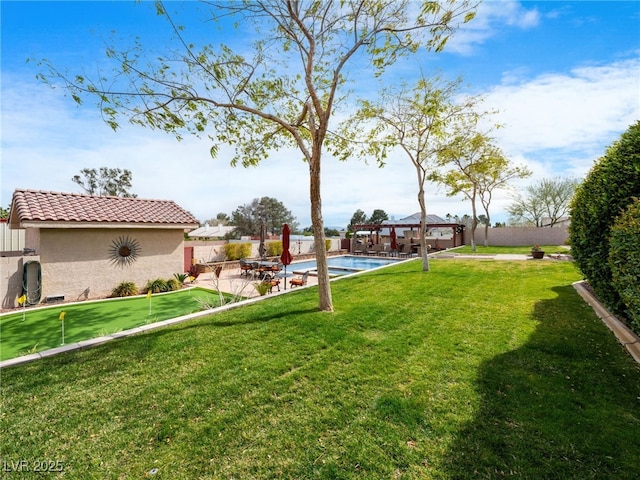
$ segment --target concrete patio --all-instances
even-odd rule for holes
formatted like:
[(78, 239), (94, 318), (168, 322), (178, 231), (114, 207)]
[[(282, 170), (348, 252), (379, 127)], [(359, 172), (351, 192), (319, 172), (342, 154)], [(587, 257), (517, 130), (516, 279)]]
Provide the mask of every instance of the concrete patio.
[[(241, 275), (241, 271), (239, 267), (222, 270), (220, 278), (217, 278), (213, 272), (209, 272), (200, 274), (193, 284), (201, 287), (213, 289), (218, 289), (224, 292), (249, 298), (252, 298), (260, 296), (253, 283), (259, 283), (260, 279), (254, 278), (250, 273), (249, 276)], [(274, 287), (272, 293), (266, 295), (280, 294), (285, 293), (285, 279), (282, 277), (279, 292), (277, 287)], [(299, 275), (293, 275), (288, 272), (286, 280), (287, 284), (286, 289), (287, 292), (302, 288), (296, 287), (291, 288), (289, 281)], [(317, 285), (317, 277), (312, 275), (308, 276), (307, 286)]]

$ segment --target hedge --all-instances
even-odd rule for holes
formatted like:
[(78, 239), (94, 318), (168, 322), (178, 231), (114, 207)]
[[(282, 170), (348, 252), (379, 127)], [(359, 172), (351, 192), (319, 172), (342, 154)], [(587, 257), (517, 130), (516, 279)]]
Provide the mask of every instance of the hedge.
[(237, 260), (241, 258), (249, 258), (251, 255), (251, 243), (237, 243), (228, 243), (223, 246), (224, 252), (227, 260)]
[(577, 189), (571, 204), (571, 224), (569, 229), (572, 254), (578, 267), (597, 295), (615, 314), (622, 314), (625, 310), (624, 305), (618, 293), (612, 284), (612, 274), (609, 262), (609, 239), (612, 227), (618, 218), (632, 202), (632, 197), (640, 197), (640, 121), (628, 129), (606, 152), (597, 162)]
[(636, 333), (640, 334), (640, 202), (636, 197), (633, 202), (628, 208), (618, 219), (611, 230), (610, 243), (609, 264), (612, 274), (612, 284), (624, 305), (626, 316), (630, 321), (632, 327)]

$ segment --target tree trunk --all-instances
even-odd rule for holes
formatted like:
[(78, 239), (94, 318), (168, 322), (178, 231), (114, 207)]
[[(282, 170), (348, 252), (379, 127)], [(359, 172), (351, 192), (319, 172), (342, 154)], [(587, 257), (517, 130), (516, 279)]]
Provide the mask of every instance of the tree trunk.
[(424, 198), (424, 190), (422, 186), (423, 182), (420, 182), (420, 186), (419, 190), (418, 199), (421, 211), (421, 218), (420, 247), (423, 267), (423, 271), (428, 272), (430, 269), (429, 263), (428, 252), (426, 241), (427, 226), (426, 219), (426, 206)]
[(487, 247), (488, 247), (488, 231), (489, 225), (487, 222), (484, 227), (484, 246)]
[(490, 246), (488, 244), (488, 231), (491, 221), (490, 223), (490, 218), (488, 213), (489, 212), (485, 210), (486, 216), (486, 223), (484, 227), (484, 246), (486, 247)]
[(328, 271), (324, 229), (321, 204), (321, 174), (320, 162), (321, 154), (318, 146), (314, 143), (313, 148), (312, 157), (309, 163), (310, 179), (310, 192), (311, 218), (313, 227), (318, 279), (319, 297), (319, 311), (333, 312), (333, 307), (332, 298)]
[(476, 189), (474, 185), (473, 194), (471, 198), (472, 212), (472, 224), (471, 239), (471, 243), (472, 251), (475, 252), (476, 250), (475, 236), (475, 232), (477, 228), (478, 223), (477, 216), (477, 211), (475, 202), (476, 194)]

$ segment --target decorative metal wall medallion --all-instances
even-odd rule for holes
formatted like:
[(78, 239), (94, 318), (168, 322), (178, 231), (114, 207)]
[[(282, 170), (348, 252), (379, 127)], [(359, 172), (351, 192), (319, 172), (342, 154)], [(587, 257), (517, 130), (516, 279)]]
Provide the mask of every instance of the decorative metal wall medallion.
[(123, 267), (131, 265), (136, 261), (141, 249), (137, 240), (128, 236), (122, 236), (112, 242), (109, 252), (110, 260), (117, 265)]

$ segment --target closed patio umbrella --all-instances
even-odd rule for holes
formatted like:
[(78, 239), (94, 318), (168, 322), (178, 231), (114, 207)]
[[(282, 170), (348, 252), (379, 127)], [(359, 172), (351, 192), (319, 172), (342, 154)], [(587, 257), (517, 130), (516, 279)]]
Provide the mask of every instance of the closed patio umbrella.
[(390, 233), (391, 240), (391, 244), (390, 247), (392, 251), (398, 249), (397, 238), (395, 230), (395, 227), (392, 227)]
[(265, 255), (266, 251), (265, 244), (266, 231), (265, 233), (266, 228), (264, 222), (261, 223), (260, 232), (260, 239), (259, 250), (258, 248), (260, 258), (263, 259)]
[(283, 251), (280, 258), (284, 266), (284, 288), (286, 291), (286, 282), (287, 275), (286, 271), (287, 267), (292, 261), (292, 257), (289, 251), (290, 245), (290, 229), (288, 224), (284, 224), (282, 231), (282, 241)]

